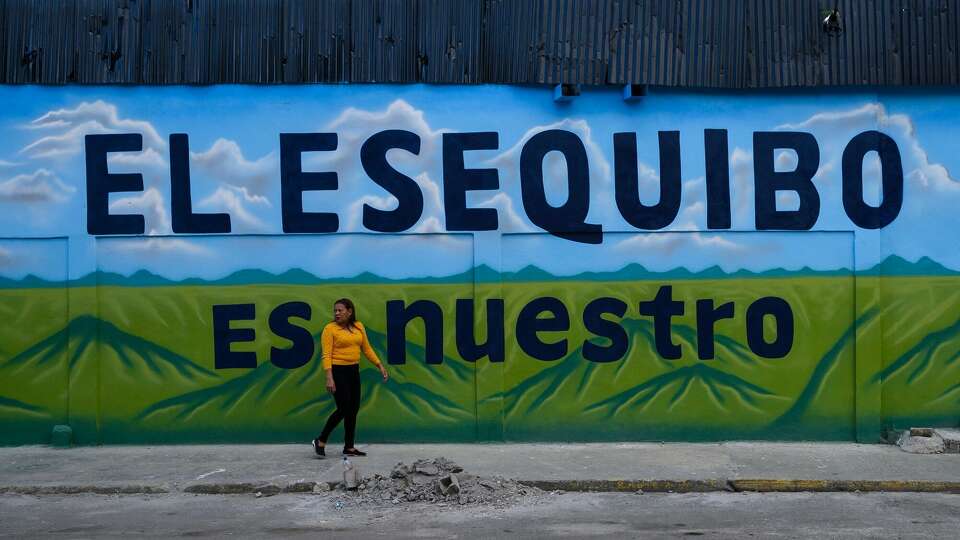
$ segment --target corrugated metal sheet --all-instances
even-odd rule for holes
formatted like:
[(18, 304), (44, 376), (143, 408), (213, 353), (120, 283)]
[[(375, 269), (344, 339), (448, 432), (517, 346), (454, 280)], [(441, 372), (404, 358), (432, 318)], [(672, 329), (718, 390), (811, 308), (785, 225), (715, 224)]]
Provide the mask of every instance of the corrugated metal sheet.
[[(960, 0), (277, 0), (0, 0), (0, 83), (81, 84), (169, 84), (367, 82), (397, 83), (632, 84), (714, 88), (749, 88), (852, 85), (955, 85), (960, 83)], [(827, 35), (820, 26), (824, 9), (839, 7), (845, 30), (838, 36)]]

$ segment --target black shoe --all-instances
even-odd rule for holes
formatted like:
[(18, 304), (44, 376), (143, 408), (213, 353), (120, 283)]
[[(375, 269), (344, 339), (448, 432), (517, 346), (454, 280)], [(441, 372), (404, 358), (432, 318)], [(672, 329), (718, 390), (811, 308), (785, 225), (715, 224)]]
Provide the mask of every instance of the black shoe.
[(343, 455), (352, 456), (366, 456), (367, 454), (355, 448), (345, 448), (343, 451)]
[(320, 443), (319, 438), (316, 438), (312, 441), (313, 447), (317, 455), (321, 456), (325, 456), (325, 447), (320, 445)]

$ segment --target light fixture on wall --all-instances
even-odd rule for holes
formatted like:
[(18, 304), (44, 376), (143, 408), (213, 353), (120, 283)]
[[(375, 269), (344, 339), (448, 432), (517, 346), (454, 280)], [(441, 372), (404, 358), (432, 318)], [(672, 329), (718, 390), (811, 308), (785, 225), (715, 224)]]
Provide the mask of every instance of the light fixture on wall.
[(580, 90), (579, 85), (573, 84), (560, 84), (555, 86), (554, 93), (554, 101), (559, 103), (562, 102), (569, 102), (575, 97), (580, 95)]
[(647, 89), (646, 85), (636, 84), (629, 84), (624, 86), (623, 91), (623, 99), (626, 101), (634, 101), (638, 100), (646, 95)]
[(820, 15), (823, 16), (822, 23), (823, 30), (827, 35), (832, 36), (840, 35), (843, 31), (842, 21), (839, 10), (836, 8), (823, 10)]

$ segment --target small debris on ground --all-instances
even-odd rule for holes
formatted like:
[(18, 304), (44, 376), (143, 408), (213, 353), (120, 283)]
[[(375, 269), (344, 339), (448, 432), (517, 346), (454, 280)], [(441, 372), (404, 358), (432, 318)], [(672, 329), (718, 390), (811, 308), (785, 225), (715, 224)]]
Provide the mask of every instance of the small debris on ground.
[(897, 442), (897, 445), (905, 452), (920, 454), (939, 454), (945, 452), (945, 446), (943, 438), (936, 433), (931, 432), (929, 436), (924, 435), (916, 436), (912, 434), (917, 428), (903, 432)]
[[(377, 475), (361, 478), (358, 490), (339, 494), (335, 502), (337, 509), (346, 504), (359, 505), (395, 505), (409, 503), (433, 503), (440, 507), (454, 507), (466, 505), (490, 505), (502, 507), (522, 502), (528, 503), (551, 494), (535, 487), (523, 485), (518, 481), (497, 476), (485, 477), (470, 474), (457, 464), (442, 457), (430, 460), (420, 459), (409, 465), (401, 462), (395, 465), (388, 476)], [(341, 483), (339, 490), (346, 491)]]
[(945, 453), (960, 454), (960, 429), (955, 429), (939, 428), (935, 430), (935, 434), (939, 436), (943, 439), (945, 447)]

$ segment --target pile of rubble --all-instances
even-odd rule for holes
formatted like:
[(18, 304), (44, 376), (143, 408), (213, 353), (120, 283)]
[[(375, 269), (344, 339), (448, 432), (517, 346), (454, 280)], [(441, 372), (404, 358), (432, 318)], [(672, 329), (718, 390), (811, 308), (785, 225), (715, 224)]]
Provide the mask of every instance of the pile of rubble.
[(901, 449), (907, 452), (921, 454), (960, 453), (960, 430), (936, 428), (918, 428), (914, 427), (909, 430), (903, 431), (896, 443)]
[[(355, 492), (351, 492), (349, 499), (353, 503), (394, 504), (420, 502), (459, 505), (506, 505), (542, 495), (543, 491), (537, 488), (523, 485), (515, 480), (498, 477), (482, 477), (466, 473), (458, 464), (441, 457), (432, 460), (420, 459), (409, 465), (398, 463), (387, 478), (378, 474), (360, 480)], [(346, 489), (342, 484), (339, 489)]]

